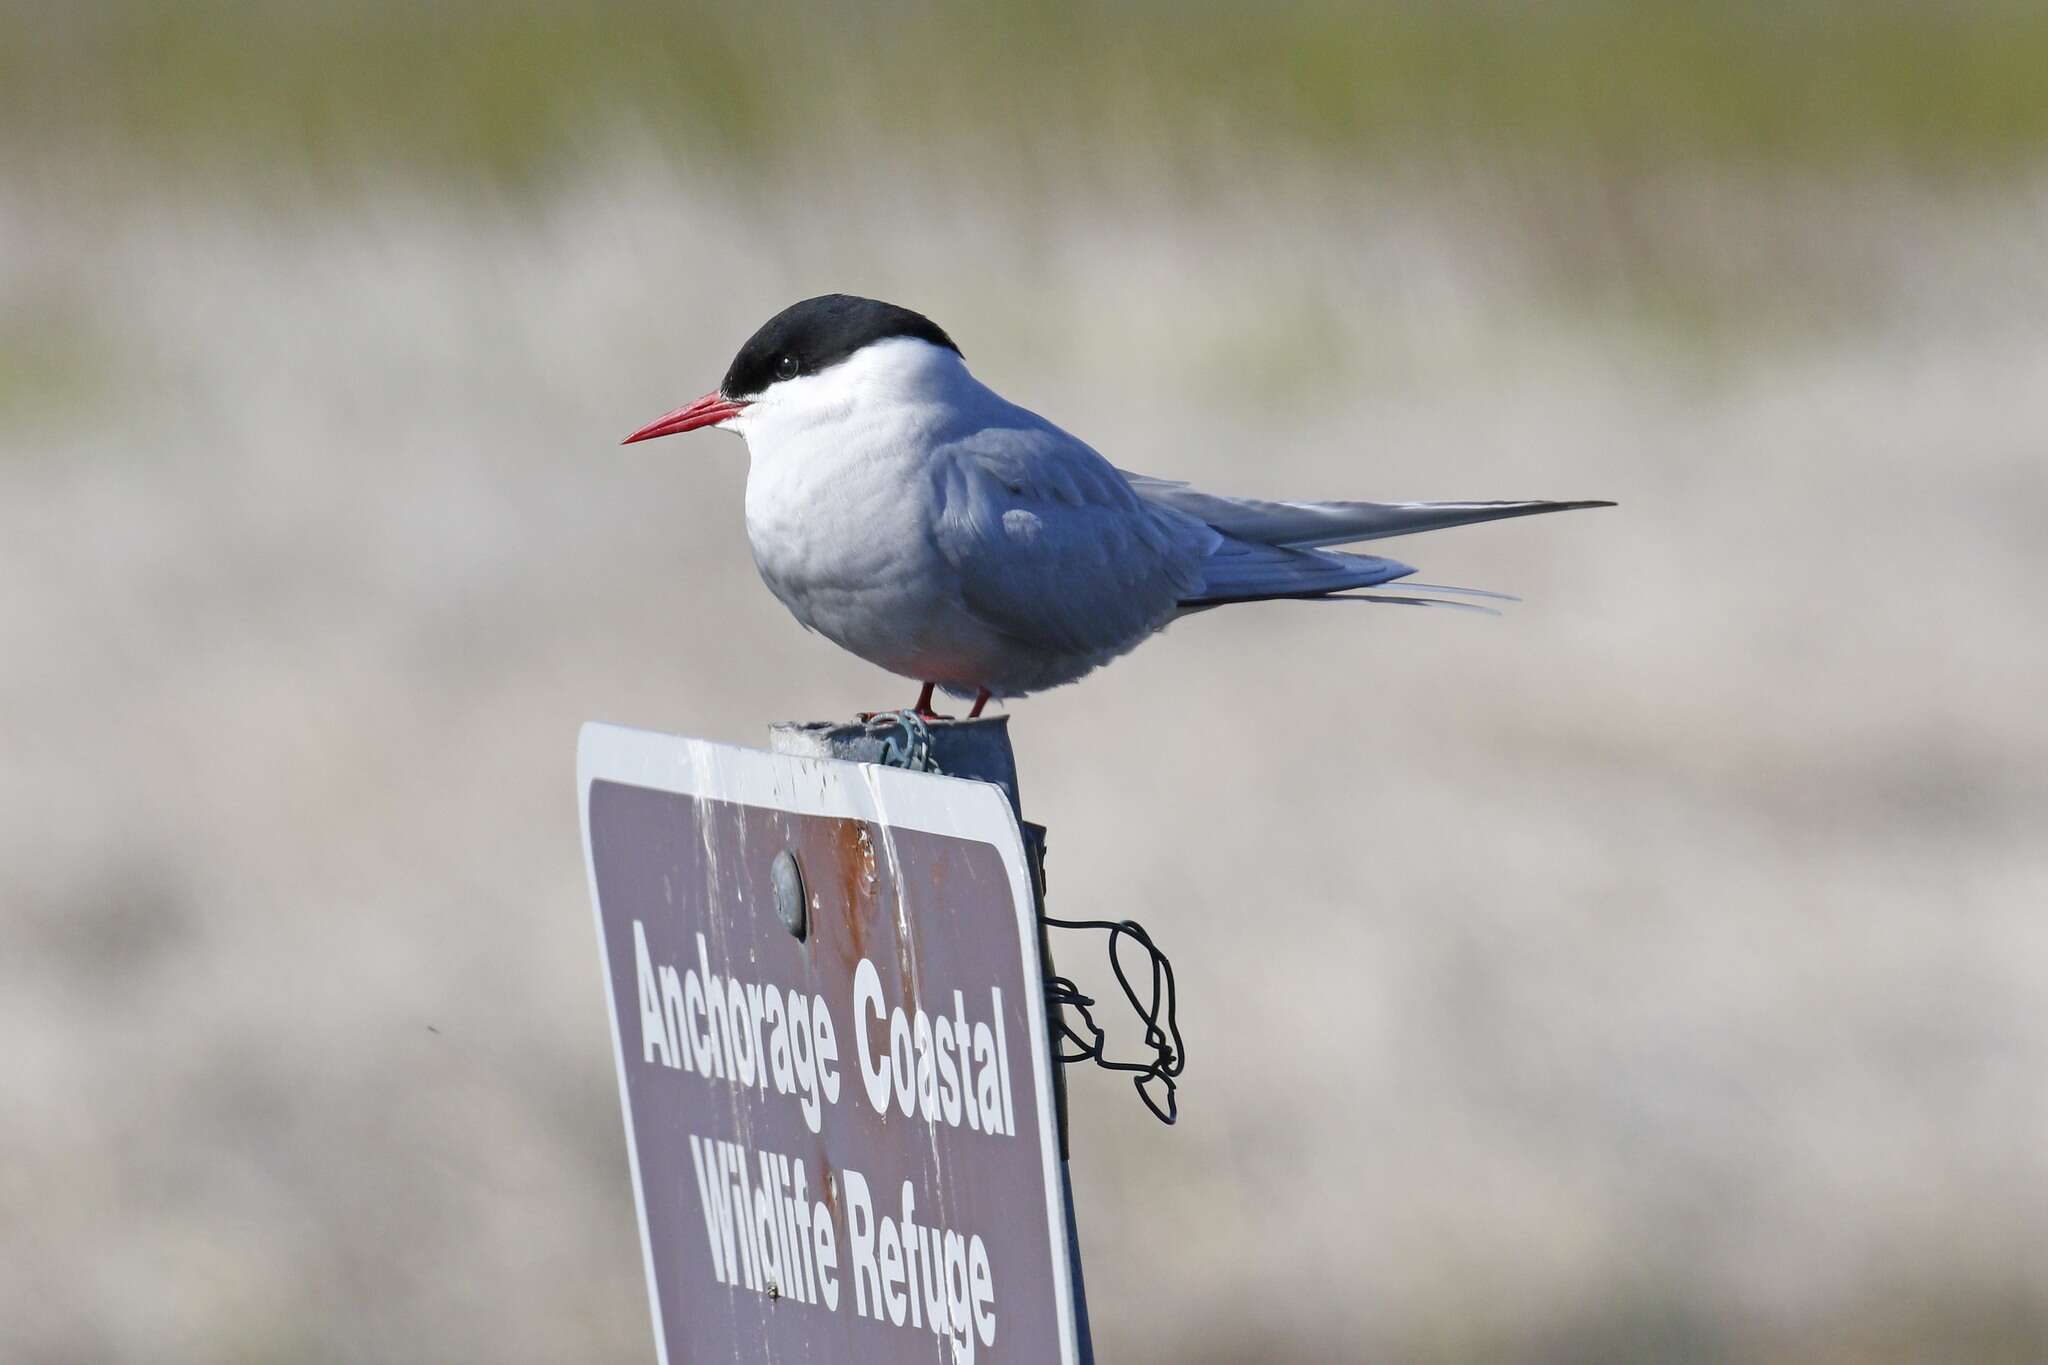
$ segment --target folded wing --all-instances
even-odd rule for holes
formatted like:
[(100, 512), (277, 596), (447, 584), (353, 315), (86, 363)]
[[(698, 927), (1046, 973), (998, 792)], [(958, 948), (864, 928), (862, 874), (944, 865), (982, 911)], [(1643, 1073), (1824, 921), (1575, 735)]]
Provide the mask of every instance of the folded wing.
[(1107, 461), (1077, 440), (1053, 428), (991, 427), (937, 448), (932, 464), (939, 513), (933, 534), (941, 554), (956, 571), (966, 607), (989, 627), (1033, 648), (1077, 656), (1112, 656), (1134, 646), (1174, 615), (1180, 602), (1201, 589), (1203, 560), (1222, 538), (1192, 517), (1146, 504)]
[[(1479, 522), (1613, 504), (1603, 501), (1373, 502), (1256, 500), (1208, 494), (1181, 483), (1117, 470), (1084, 443), (1048, 425), (989, 426), (938, 448), (932, 467), (940, 513), (933, 532), (943, 557), (957, 571), (967, 609), (993, 629), (1033, 648), (1105, 659), (1128, 649), (1175, 616), (1232, 602), (1329, 597), (1402, 579), (1415, 571), (1397, 560), (1322, 548)], [(1347, 599), (1419, 605), (1469, 606), (1418, 597), (1365, 596)], [(1471, 590), (1430, 586), (1425, 591), (1459, 593)]]

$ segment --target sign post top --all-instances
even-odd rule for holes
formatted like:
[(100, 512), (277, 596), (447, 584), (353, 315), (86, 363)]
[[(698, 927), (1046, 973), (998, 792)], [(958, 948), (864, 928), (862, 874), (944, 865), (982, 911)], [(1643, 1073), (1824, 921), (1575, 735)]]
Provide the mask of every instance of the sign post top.
[[(983, 783), (589, 724), (579, 746), (579, 783), (588, 869), (605, 972), (658, 1350), (665, 1363), (708, 1358), (1074, 1362), (1076, 1341), (1036, 916), (1017, 819), (1002, 789)], [(792, 893), (804, 898), (801, 938), (786, 917)]]

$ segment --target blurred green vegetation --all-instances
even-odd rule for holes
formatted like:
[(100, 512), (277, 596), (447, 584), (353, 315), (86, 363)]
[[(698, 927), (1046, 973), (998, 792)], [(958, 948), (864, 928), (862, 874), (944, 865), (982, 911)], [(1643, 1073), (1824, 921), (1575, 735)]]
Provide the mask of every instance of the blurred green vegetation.
[(1156, 158), (1168, 173), (1222, 142), (1332, 156), (1426, 157), (1438, 153), (1554, 157), (1627, 169), (1684, 159), (1800, 166), (1872, 162), (1934, 172), (1994, 170), (2034, 158), (2048, 145), (2048, 5), (2036, 0), (1733, 0), (1729, 3), (1587, 0), (1364, 4), (1042, 0), (966, 6), (895, 0), (872, 5), (546, 0), (362, 0), (321, 6), (301, 0), (105, 0), (69, 7), (11, 0), (0, 50), (0, 105), (11, 150), (59, 156), (77, 145), (164, 165), (293, 163), (311, 173), (385, 167), (516, 180), (560, 169), (622, 131), (695, 156), (828, 156), (851, 146), (984, 168), (1014, 158), (1050, 176), (1066, 156)]

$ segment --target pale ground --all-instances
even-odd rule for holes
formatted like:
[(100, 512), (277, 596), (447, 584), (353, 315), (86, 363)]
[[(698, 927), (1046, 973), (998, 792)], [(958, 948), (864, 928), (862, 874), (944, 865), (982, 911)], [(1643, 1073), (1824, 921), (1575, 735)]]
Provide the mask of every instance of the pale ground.
[(1330, 185), (1276, 170), (1241, 202), (1188, 202), (1139, 186), (1026, 212), (979, 194), (840, 184), (833, 204), (626, 158), (531, 200), (453, 206), (424, 190), (321, 203), (284, 186), (258, 206), (205, 183), (94, 202), (17, 184), (0, 202), (0, 299), (11, 347), (0, 480), (0, 1351), (6, 1361), (647, 1361), (652, 1355), (572, 793), (574, 733), (586, 717), (757, 743), (767, 722), (905, 702), (913, 690), (801, 633), (755, 580), (740, 522), (744, 451), (716, 435), (619, 449), (617, 436), (712, 385), (738, 342), (773, 308), (829, 287), (891, 296), (938, 316), (983, 376), (1136, 468), (1266, 495), (1618, 498), (1621, 510), (1450, 532), (1388, 547), (1439, 580), (1523, 593), (1507, 617), (1275, 605), (1192, 620), (1086, 684), (1015, 707), (1027, 813), (1051, 827), (1055, 908), (1141, 917), (1175, 956), (1190, 1058), (1180, 1127), (1162, 1130), (1113, 1079), (1078, 1076), (1075, 1172), (1103, 1360), (2035, 1360), (2048, 1358), (2048, 654), (2039, 601), (2048, 551), (2048, 198), (2037, 185), (1951, 194), (1878, 180), (1818, 190), (1677, 180), (1605, 213), (1463, 185)]

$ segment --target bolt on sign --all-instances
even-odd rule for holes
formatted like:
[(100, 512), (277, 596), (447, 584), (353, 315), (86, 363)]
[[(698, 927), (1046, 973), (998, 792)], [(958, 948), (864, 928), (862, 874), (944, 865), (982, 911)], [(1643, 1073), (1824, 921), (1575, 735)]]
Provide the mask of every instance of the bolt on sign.
[(1037, 927), (1019, 826), (1000, 788), (926, 773), (774, 754), (601, 725), (585, 726), (578, 755), (585, 849), (603, 961), (658, 1355), (666, 1365), (705, 1361), (1075, 1362), (1076, 1352)]

